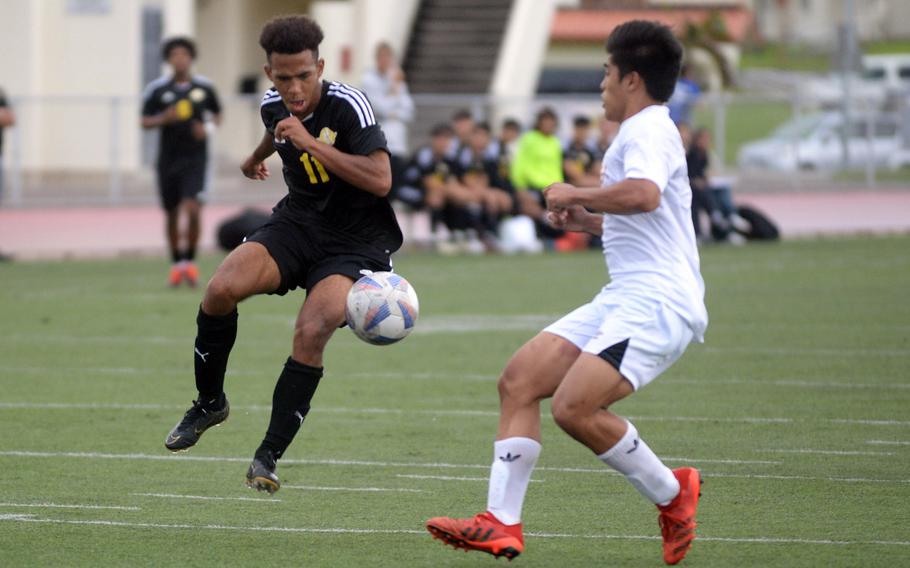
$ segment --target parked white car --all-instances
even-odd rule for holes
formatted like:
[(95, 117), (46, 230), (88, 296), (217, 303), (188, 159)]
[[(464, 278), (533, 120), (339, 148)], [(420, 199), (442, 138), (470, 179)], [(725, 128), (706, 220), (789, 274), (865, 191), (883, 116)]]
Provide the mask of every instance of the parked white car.
[(879, 167), (887, 167), (893, 169), (910, 164), (910, 154), (901, 135), (898, 119), (894, 114), (852, 115), (848, 136), (849, 160), (845, 162), (841, 135), (843, 126), (843, 115), (838, 112), (823, 112), (800, 116), (778, 127), (769, 137), (748, 143), (741, 147), (738, 157), (738, 167), (745, 169), (759, 169), (779, 171), (816, 170), (832, 170), (844, 167), (853, 168), (865, 167), (869, 160)]
[[(843, 77), (839, 74), (833, 73), (822, 77), (811, 78), (802, 83), (799, 88), (799, 96), (804, 103), (809, 103), (827, 109), (842, 107), (845, 96), (845, 87)], [(884, 84), (880, 81), (867, 80), (864, 75), (853, 73), (850, 77), (850, 98), (853, 104), (868, 108), (880, 108), (886, 103), (888, 92)]]
[(883, 54), (881, 55), (870, 55), (862, 57), (863, 71), (862, 78), (867, 82), (882, 85), (889, 93), (898, 94), (910, 92), (910, 54)]

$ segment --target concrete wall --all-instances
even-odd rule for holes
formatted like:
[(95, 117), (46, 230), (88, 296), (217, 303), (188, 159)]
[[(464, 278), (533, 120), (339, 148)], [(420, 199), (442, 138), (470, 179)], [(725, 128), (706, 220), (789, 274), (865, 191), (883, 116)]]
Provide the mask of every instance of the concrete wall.
[(493, 110), (493, 121), (496, 125), (506, 116), (526, 117), (532, 112), (529, 106), (530, 98), (534, 95), (549, 43), (549, 32), (557, 4), (557, 0), (514, 0), (492, 79), (490, 92), (500, 101)]
[(372, 64), (375, 43), (386, 39), (401, 51), (406, 44), (419, 0), (158, 0), (1, 0), (0, 11), (0, 84), (13, 101), (19, 125), (5, 132), (4, 164), (45, 172), (107, 172), (116, 163), (122, 171), (136, 171), (140, 166), (141, 131), (138, 125), (142, 85), (142, 13), (145, 6), (159, 7), (163, 13), (164, 36), (188, 35), (196, 39), (200, 52), (194, 70), (212, 80), (225, 102), (224, 124), (217, 136), (216, 152), (230, 160), (240, 160), (261, 137), (262, 127), (258, 117), (258, 95), (246, 100), (237, 97), (241, 80), (246, 77), (258, 78), (257, 93), (271, 86), (263, 73), (264, 55), (257, 42), (262, 26), (276, 15), (311, 13), (320, 23), (327, 35), (321, 52), (327, 63), (326, 77), (358, 84), (363, 71)]
[[(136, 167), (138, 159), (138, 133), (133, 118), (137, 111), (136, 104), (114, 102), (104, 97), (134, 97), (140, 88), (141, 38), (140, 30), (142, 3), (138, 0), (122, 0), (96, 3), (99, 11), (75, 12), (66, 0), (39, 0), (32, 2), (0, 2), (0, 50), (4, 55), (0, 60), (0, 80), (16, 104), (18, 127), (9, 137), (17, 141), (16, 158), (23, 167), (56, 170), (95, 170), (108, 167), (114, 154), (121, 158), (124, 168)], [(96, 133), (106, 133), (105, 137), (98, 139)]]
[[(752, 0), (760, 33), (765, 38), (772, 41), (785, 41), (810, 44), (825, 47), (834, 45), (837, 40), (837, 27), (843, 18), (844, 0), (803, 0), (789, 2), (785, 8), (781, 8), (776, 0)], [(864, 41), (910, 37), (910, 3), (905, 0), (853, 0), (854, 16), (858, 39)]]

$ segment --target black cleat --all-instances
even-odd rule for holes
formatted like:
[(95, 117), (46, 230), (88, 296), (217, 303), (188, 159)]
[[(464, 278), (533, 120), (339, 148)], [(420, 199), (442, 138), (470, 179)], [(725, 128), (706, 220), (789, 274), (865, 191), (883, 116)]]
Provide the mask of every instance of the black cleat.
[(275, 472), (277, 466), (276, 462), (271, 453), (255, 456), (248, 469), (246, 476), (246, 485), (250, 488), (254, 488), (258, 491), (266, 491), (270, 494), (274, 494), (280, 487), (280, 481)]
[(219, 409), (208, 408), (199, 400), (193, 401), (193, 406), (187, 411), (182, 419), (171, 431), (166, 438), (165, 447), (172, 452), (183, 451), (188, 449), (197, 443), (201, 435), (208, 429), (225, 421), (229, 414), (229, 404), (225, 397), (223, 408)]

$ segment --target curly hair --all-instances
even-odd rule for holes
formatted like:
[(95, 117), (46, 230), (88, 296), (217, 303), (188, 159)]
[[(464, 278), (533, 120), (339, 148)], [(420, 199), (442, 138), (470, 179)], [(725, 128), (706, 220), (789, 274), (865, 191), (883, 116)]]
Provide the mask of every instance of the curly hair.
[(309, 50), (313, 52), (314, 58), (318, 58), (318, 47), (324, 37), (321, 27), (312, 19), (306, 16), (282, 16), (273, 19), (264, 26), (260, 35), (259, 43), (269, 58), (272, 53), (294, 54)]
[(184, 48), (190, 53), (191, 58), (195, 60), (197, 52), (195, 44), (193, 40), (187, 37), (175, 37), (167, 40), (162, 46), (162, 58), (167, 61), (173, 49), (180, 48)]
[(630, 72), (637, 72), (642, 78), (648, 95), (655, 100), (661, 102), (667, 101), (671, 96), (680, 73), (683, 49), (669, 27), (658, 23), (640, 20), (632, 20), (617, 26), (607, 39), (606, 50), (610, 55), (612, 61), (619, 70), (619, 77), (623, 78)]

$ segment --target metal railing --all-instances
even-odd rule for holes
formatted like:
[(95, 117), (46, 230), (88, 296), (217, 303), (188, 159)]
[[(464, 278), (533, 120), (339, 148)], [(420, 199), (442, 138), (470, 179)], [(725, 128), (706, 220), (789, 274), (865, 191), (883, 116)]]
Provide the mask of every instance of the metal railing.
[[(13, 98), (10, 102), (17, 116), (17, 125), (5, 131), (3, 206), (154, 203), (157, 199), (154, 177), (155, 132), (143, 132), (139, 125), (141, 102), (139, 96), (31, 96)], [(704, 97), (695, 112), (694, 126), (712, 130), (716, 160), (711, 166), (716, 173), (736, 176), (746, 190), (805, 190), (843, 183), (833, 170), (810, 161), (798, 164), (794, 171), (775, 171), (772, 163), (753, 172), (738, 169), (737, 154), (750, 139), (767, 137), (777, 126), (814, 112), (811, 105), (796, 96), (762, 96), (728, 93)], [(546, 105), (555, 109), (560, 118), (560, 134), (568, 136), (573, 116), (581, 114), (596, 120), (603, 110), (597, 94), (506, 98), (483, 95), (414, 95), (418, 115), (409, 128), (409, 142), (412, 150), (426, 142), (428, 130), (437, 122), (446, 121), (456, 109), (468, 108), (476, 119), (489, 121), (496, 133), (503, 118), (514, 118), (529, 126), (537, 110)], [(232, 202), (252, 199), (237, 167), (262, 136), (258, 96), (234, 96), (223, 99), (224, 115), (223, 125), (210, 142), (211, 170), (211, 200)], [(870, 111), (860, 115), (866, 123), (866, 144), (873, 158), (862, 162), (863, 179), (851, 181), (856, 187), (875, 187), (881, 169), (910, 164), (910, 122), (906, 108), (896, 112)], [(891, 151), (877, 146), (876, 126), (887, 118), (903, 139)], [(283, 193), (279, 176), (274, 176), (269, 192)], [(884, 160), (871, 150), (886, 154)]]

